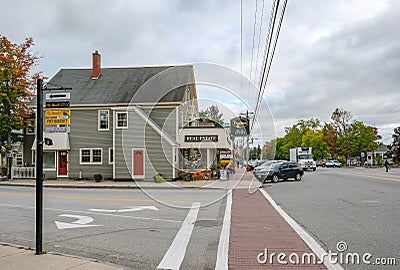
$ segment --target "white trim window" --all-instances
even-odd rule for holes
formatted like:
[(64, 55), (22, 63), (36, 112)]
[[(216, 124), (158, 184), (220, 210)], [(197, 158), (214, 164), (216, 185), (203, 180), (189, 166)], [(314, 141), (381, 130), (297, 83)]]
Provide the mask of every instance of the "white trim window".
[(102, 163), (102, 148), (81, 148), (80, 151), (80, 164), (96, 164), (101, 165)]
[(109, 129), (109, 110), (99, 110), (98, 113), (98, 130), (101, 131), (108, 131)]
[(116, 112), (116, 128), (122, 129), (123, 128), (128, 128), (128, 113), (126, 112)]
[(114, 150), (113, 148), (109, 148), (109, 163), (110, 165), (114, 164)]
[(23, 155), (21, 154), (16, 154), (15, 159), (15, 166), (20, 167), (24, 166), (23, 165)]
[(46, 171), (55, 171), (56, 169), (56, 152), (54, 151), (49, 152), (45, 151), (43, 153), (43, 170)]

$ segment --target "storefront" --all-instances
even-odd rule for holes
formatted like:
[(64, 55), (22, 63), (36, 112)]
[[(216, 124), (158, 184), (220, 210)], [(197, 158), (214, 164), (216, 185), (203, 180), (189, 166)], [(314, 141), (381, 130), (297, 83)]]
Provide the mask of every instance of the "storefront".
[(232, 150), (232, 146), (228, 131), (223, 128), (206, 126), (208, 127), (197, 126), (195, 127), (186, 127), (179, 130), (179, 135), (180, 155), (179, 159), (180, 163), (179, 165), (181, 170), (189, 171), (200, 170), (208, 170), (214, 165), (220, 163), (220, 153), (222, 153), (222, 157), (226, 160), (226, 158)]

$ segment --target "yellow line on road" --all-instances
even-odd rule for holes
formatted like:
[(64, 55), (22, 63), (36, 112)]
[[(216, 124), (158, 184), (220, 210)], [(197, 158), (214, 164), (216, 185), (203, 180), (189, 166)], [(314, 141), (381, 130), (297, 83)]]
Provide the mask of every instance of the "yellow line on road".
[[(141, 202), (164, 202), (169, 203), (174, 202), (176, 203), (178, 202), (185, 203), (189, 201), (177, 200), (163, 200), (145, 199), (125, 198), (121, 198), (95, 197), (81, 196), (65, 195), (56, 195), (44, 194), (44, 197), (48, 198), (65, 199), (77, 199), (95, 201), (120, 201)], [(12, 195), (30, 197), (34, 197), (37, 195), (35, 194), (30, 193), (8, 192), (0, 192), (0, 195)]]
[(400, 182), (400, 179), (396, 179), (390, 178), (379, 176), (370, 175), (362, 174), (351, 173), (339, 172), (335, 172), (337, 173), (346, 175), (357, 176), (367, 178), (371, 178), (383, 180), (387, 181), (391, 181)]

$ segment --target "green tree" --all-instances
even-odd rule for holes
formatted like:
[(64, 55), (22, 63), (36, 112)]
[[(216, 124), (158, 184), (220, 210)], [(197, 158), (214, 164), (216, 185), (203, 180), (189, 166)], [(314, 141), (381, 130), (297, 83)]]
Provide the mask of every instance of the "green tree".
[(350, 130), (352, 125), (354, 122), (352, 114), (344, 109), (336, 108), (331, 117), (331, 122), (324, 125), (323, 130), (324, 140), (328, 147), (330, 151), (336, 158), (340, 155), (348, 156), (351, 152), (351, 147), (352, 143), (350, 142), (351, 136), (349, 137), (348, 131)]
[(224, 124), (223, 114), (222, 113), (221, 114), (217, 105), (212, 105), (210, 106), (204, 110), (199, 111), (199, 115), (200, 121), (207, 122), (212, 122), (217, 123), (221, 126), (225, 125)]
[(255, 159), (260, 159), (261, 157), (261, 148), (259, 144), (257, 147), (254, 147), (250, 149), (249, 154), (250, 159), (257, 160)]
[(340, 136), (345, 135), (347, 131), (351, 126), (354, 122), (352, 114), (344, 109), (336, 108), (334, 112), (332, 113), (331, 118), (331, 124), (332, 128), (336, 131), (337, 135)]
[(348, 159), (349, 156), (359, 156), (361, 152), (370, 152), (375, 150), (380, 145), (376, 142), (380, 137), (375, 127), (366, 125), (362, 122), (358, 121), (354, 121), (351, 125), (347, 130), (345, 134), (339, 137), (338, 142), (339, 148), (339, 152)]
[(285, 137), (283, 138), (277, 138), (275, 141), (276, 148), (275, 157), (276, 160), (288, 160), (289, 158), (289, 150), (286, 151), (287, 147), (285, 147), (286, 143), (286, 139)]
[(11, 43), (5, 36), (0, 36), (0, 137), (0, 148), (3, 153), (7, 155), (11, 150), (11, 144), (23, 138), (12, 132), (21, 129), (25, 127), (25, 123), (31, 113), (26, 105), (33, 95), (34, 89), (34, 83), (39, 74), (31, 74), (32, 67), (36, 65), (39, 57), (31, 52), (30, 48), (34, 45), (32, 38), (26, 38), (24, 43), (20, 44)]
[(330, 156), (329, 149), (323, 138), (324, 135), (322, 130), (308, 130), (302, 138), (302, 142), (301, 146), (304, 147), (312, 147), (313, 153), (313, 158), (317, 160), (326, 158)]
[(393, 141), (391, 146), (392, 152), (393, 150), (394, 157), (396, 157), (397, 161), (399, 161), (400, 149), (400, 127), (396, 127), (392, 136)]
[(377, 133), (377, 128), (372, 126), (368, 126), (361, 122), (355, 121), (352, 126), (350, 134), (353, 138), (352, 152), (350, 153), (354, 156), (359, 156), (361, 152), (371, 152), (377, 149), (379, 145), (376, 141), (382, 137)]
[(323, 140), (327, 146), (329, 150), (330, 153), (334, 155), (335, 158), (337, 158), (339, 152), (338, 145), (338, 136), (335, 130), (331, 124), (326, 122), (322, 130), (323, 136)]
[(261, 153), (262, 159), (267, 159), (272, 160), (275, 158), (276, 140), (272, 140), (270, 141), (265, 143), (264, 147), (261, 149)]

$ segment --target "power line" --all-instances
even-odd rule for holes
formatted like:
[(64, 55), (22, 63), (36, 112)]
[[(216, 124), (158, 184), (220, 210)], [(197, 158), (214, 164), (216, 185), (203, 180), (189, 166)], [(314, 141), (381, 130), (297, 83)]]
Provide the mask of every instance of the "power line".
[(243, 42), (243, 0), (241, 0), (240, 3), (240, 57), (241, 75), (240, 73), (241, 79), (241, 85), (240, 89), (241, 95), (242, 97), (243, 79)]
[[(259, 31), (258, 41), (257, 52), (256, 62), (255, 69), (256, 67), (254, 74), (257, 74), (258, 64), (259, 52), (261, 40), (261, 35), (263, 23), (264, 9), (265, 0), (263, 0), (262, 5), (261, 15)], [(256, 80), (255, 82), (256, 77), (254, 77), (254, 85), (256, 85)]]
[[(254, 17), (253, 33), (252, 44), (251, 62), (250, 70), (249, 83), (249, 90), (250, 90), (251, 85), (252, 77), (253, 64), (254, 52), (255, 38), (256, 30), (257, 16), (258, 4), (258, 0), (256, 0), (256, 3)], [(248, 95), (250, 94), (249, 93), (250, 91), (249, 92), (248, 90)], [(246, 97), (248, 98), (249, 101), (249, 96)]]
[[(257, 97), (257, 102), (255, 110), (255, 116), (257, 116), (261, 102), (265, 89), (269, 74), (272, 62), (276, 47), (279, 36), (282, 23), (287, 4), (287, 0), (285, 0), (282, 9), (281, 14), (276, 32), (274, 43), (270, 57), (269, 56), (269, 52), (273, 34), (274, 32), (274, 28), (276, 20), (276, 16), (278, 12), (279, 4), (279, 0), (278, 0), (275, 9), (273, 21), (272, 26), (269, 37), (268, 38), (269, 40), (267, 46), (267, 52), (265, 56), (264, 68), (263, 69), (262, 76), (260, 81), (258, 99)], [(252, 129), (254, 125), (254, 121), (252, 127)]]
[(253, 33), (252, 42), (252, 48), (251, 61), (250, 74), (249, 78), (251, 83), (252, 75), (252, 71), (254, 55), (254, 50), (255, 40), (256, 30), (257, 18), (258, 4), (258, 0), (256, 0), (255, 10), (254, 17)]

